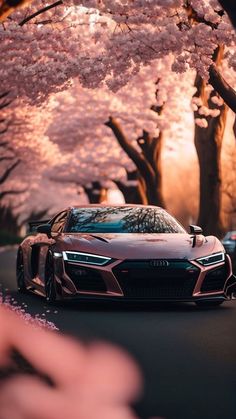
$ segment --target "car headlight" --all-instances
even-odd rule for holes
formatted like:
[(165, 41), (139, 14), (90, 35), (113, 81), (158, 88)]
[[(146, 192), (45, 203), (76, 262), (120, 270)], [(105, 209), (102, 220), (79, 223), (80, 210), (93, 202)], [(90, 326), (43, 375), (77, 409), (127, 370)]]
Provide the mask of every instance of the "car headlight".
[(96, 265), (103, 266), (101, 265), (106, 265), (111, 259), (112, 258), (92, 254), (79, 252), (65, 251), (63, 252), (62, 252), (64, 260), (68, 261), (69, 262), (76, 262), (85, 264)]
[(204, 266), (207, 266), (217, 264), (224, 261), (225, 259), (225, 254), (224, 252), (221, 252), (217, 253), (207, 256), (196, 259), (197, 262)]

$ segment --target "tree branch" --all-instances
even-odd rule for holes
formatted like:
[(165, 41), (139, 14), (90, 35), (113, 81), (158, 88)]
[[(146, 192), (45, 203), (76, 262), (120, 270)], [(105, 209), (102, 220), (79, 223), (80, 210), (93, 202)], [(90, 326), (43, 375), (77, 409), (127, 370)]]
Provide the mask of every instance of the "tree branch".
[(147, 174), (153, 171), (152, 167), (145, 160), (142, 156), (130, 143), (127, 139), (123, 131), (118, 122), (115, 118), (109, 116), (109, 120), (104, 124), (107, 126), (112, 130), (117, 140), (122, 148), (137, 167), (138, 169), (144, 177), (147, 177)]
[(2, 156), (4, 157), (0, 157), (0, 162), (5, 161), (9, 161), (14, 160), (14, 157)]
[(3, 141), (5, 142), (0, 142), (0, 147), (4, 147), (8, 145), (10, 143), (7, 141)]
[(63, 5), (63, 1), (62, 0), (58, 0), (52, 4), (45, 7), (32, 14), (24, 19), (19, 23), (19, 26), (22, 26), (34, 18), (43, 13), (47, 11), (60, 5)]
[(6, 92), (0, 94), (0, 100), (4, 98), (10, 94), (10, 91), (6, 91)]
[(236, 13), (235, 0), (218, 0), (221, 5), (223, 8), (227, 13), (230, 19), (234, 26), (235, 28), (236, 26)]
[(232, 109), (235, 114), (236, 112), (236, 93), (234, 89), (229, 85), (220, 73), (216, 66), (212, 65), (211, 64), (209, 71), (210, 79), (209, 77), (209, 82), (215, 90), (222, 98), (227, 105)]
[(3, 184), (7, 179), (10, 175), (13, 170), (20, 164), (21, 160), (17, 160), (14, 164), (9, 167), (0, 178), (0, 184)]
[(0, 200), (7, 195), (16, 195), (24, 193), (28, 190), (27, 189), (26, 187), (24, 190), (7, 190), (0, 193)]
[(8, 127), (4, 128), (4, 129), (0, 131), (0, 135), (2, 135), (4, 134), (8, 131)]
[(5, 108), (11, 104), (13, 100), (9, 100), (7, 101), (3, 102), (5, 103), (0, 104), (0, 109), (4, 109)]

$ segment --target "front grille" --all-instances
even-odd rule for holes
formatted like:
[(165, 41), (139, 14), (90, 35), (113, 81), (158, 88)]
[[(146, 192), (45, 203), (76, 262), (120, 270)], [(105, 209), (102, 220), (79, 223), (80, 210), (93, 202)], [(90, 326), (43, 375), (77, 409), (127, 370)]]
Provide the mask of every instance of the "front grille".
[(225, 263), (222, 267), (214, 269), (207, 273), (202, 284), (201, 288), (201, 292), (202, 292), (223, 291), (227, 276), (227, 268)]
[(87, 291), (102, 292), (106, 292), (106, 287), (102, 277), (101, 274), (94, 269), (92, 269), (73, 264), (67, 263), (65, 263), (65, 269), (66, 273), (73, 282), (75, 286), (78, 291)]
[(125, 297), (131, 298), (150, 299), (171, 299), (188, 298), (192, 296), (200, 270), (196, 267), (187, 261), (175, 260), (168, 260), (168, 266), (154, 266), (161, 261), (145, 260), (127, 260), (114, 268), (113, 272), (123, 292)]

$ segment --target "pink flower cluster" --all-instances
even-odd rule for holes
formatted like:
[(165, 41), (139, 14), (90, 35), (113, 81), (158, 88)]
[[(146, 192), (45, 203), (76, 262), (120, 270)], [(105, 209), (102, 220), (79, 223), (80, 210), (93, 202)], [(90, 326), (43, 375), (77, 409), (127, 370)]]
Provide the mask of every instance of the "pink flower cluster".
[(27, 304), (23, 302), (20, 306), (15, 299), (8, 294), (7, 294), (4, 298), (2, 293), (0, 291), (0, 307), (1, 307), (13, 313), (14, 313), (27, 324), (33, 327), (39, 328), (37, 327), (44, 328), (50, 330), (58, 330), (58, 329), (53, 322), (46, 320), (45, 315), (44, 313), (40, 315), (41, 314), (37, 314), (34, 316), (27, 312)]
[[(219, 13), (220, 7), (216, 0), (188, 0), (194, 17), (189, 17), (185, 1), (178, 0), (122, 1), (117, 0), (89, 1), (69, 1), (34, 18), (22, 26), (23, 19), (46, 5), (46, 2), (37, 0), (26, 11), (17, 11), (10, 20), (0, 27), (1, 56), (0, 61), (0, 76), (2, 89), (16, 89), (18, 95), (27, 96), (33, 103), (41, 103), (51, 94), (68, 88), (72, 79), (78, 78), (84, 87), (97, 88), (105, 81), (111, 90), (116, 91), (126, 84), (139, 70), (142, 65), (146, 65), (156, 59), (160, 60), (167, 56), (174, 55), (173, 72), (184, 72), (189, 68), (193, 68), (204, 78), (208, 79), (208, 69), (212, 62), (211, 58), (214, 50), (220, 42), (229, 47), (235, 47), (236, 36), (225, 14)], [(227, 58), (231, 66), (235, 69), (235, 52), (230, 52)]]
[(25, 324), (20, 317), (13, 312), (0, 307), (0, 368), (14, 368), (14, 362), (10, 356), (12, 348), (20, 354), (33, 369), (35, 373), (30, 375), (19, 369), (18, 373), (10, 376), (1, 382), (0, 404), (0, 419), (39, 419), (91, 419), (95, 417), (99, 419), (138, 419), (129, 404), (139, 396), (141, 387), (141, 378), (139, 370), (135, 363), (128, 355), (118, 348), (99, 342), (86, 346), (67, 337), (63, 337), (58, 334), (38, 328), (37, 329)]

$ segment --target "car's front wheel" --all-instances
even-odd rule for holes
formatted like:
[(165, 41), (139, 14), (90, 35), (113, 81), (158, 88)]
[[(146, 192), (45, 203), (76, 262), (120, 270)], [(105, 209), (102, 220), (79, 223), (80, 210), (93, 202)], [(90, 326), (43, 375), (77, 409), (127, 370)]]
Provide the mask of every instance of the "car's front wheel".
[(51, 252), (48, 252), (45, 268), (45, 293), (46, 299), (48, 303), (52, 303), (56, 301), (56, 294), (54, 276), (54, 265), (53, 258)]
[(216, 300), (208, 301), (200, 300), (195, 302), (198, 307), (202, 307), (205, 308), (209, 307), (209, 308), (213, 307), (217, 307), (223, 304), (225, 302), (222, 300)]
[(27, 289), (25, 283), (24, 267), (24, 263), (23, 252), (21, 248), (19, 248), (17, 255), (16, 269), (16, 273), (17, 283), (18, 292), (22, 293), (26, 293)]

